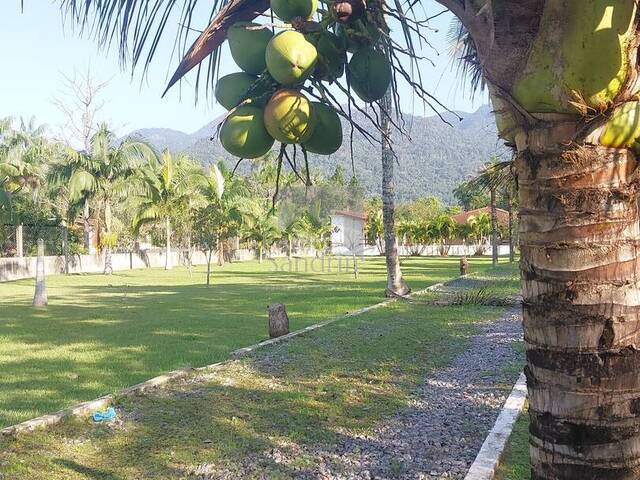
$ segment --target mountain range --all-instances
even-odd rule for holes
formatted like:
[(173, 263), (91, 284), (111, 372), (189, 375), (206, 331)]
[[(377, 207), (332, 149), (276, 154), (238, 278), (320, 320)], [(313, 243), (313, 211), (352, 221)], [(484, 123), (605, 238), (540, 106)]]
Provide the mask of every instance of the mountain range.
[[(489, 106), (485, 105), (472, 113), (459, 112), (442, 114), (445, 121), (436, 115), (425, 117), (405, 114), (404, 119), (409, 138), (394, 133), (394, 150), (397, 156), (396, 177), (396, 191), (399, 199), (404, 200), (430, 195), (438, 196), (448, 205), (454, 201), (452, 190), (462, 181), (473, 175), (493, 156), (508, 156), (508, 151), (498, 138), (493, 114)], [(125, 136), (144, 139), (160, 151), (167, 148), (173, 152), (185, 152), (205, 165), (223, 160), (232, 167), (238, 160), (225, 152), (215, 134), (220, 117), (192, 134), (165, 128), (147, 128), (136, 130)], [(363, 135), (355, 132), (353, 138), (353, 171), (368, 196), (379, 194), (381, 178), (380, 146), (370, 144)], [(350, 126), (343, 121), (344, 145), (332, 156), (309, 155), (310, 167), (330, 176), (338, 164), (344, 165), (347, 177), (351, 175), (352, 167), (349, 139)], [(358, 124), (373, 132), (373, 128), (364, 115), (356, 112), (354, 117)]]

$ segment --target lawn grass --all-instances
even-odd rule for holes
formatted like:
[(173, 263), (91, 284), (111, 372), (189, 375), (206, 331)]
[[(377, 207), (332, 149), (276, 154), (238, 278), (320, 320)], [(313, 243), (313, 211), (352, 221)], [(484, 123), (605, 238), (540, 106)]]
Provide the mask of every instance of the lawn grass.
[[(49, 277), (47, 283), (50, 306), (43, 310), (34, 310), (30, 305), (33, 293), (33, 280), (0, 283), (0, 364), (3, 370), (0, 380), (0, 428), (123, 388), (170, 370), (186, 366), (200, 366), (224, 360), (231, 351), (265, 339), (267, 304), (277, 302), (286, 303), (293, 330), (381, 301), (385, 283), (384, 261), (380, 258), (368, 258), (360, 267), (360, 278), (355, 282), (349, 269), (338, 269), (335, 257), (330, 271), (317, 260), (311, 265), (311, 260), (299, 260), (298, 271), (289, 272), (284, 259), (260, 265), (256, 262), (233, 263), (214, 269), (212, 288), (204, 287), (205, 267), (196, 268), (192, 276), (184, 267), (168, 271), (152, 269), (117, 272), (110, 276), (93, 274)], [(404, 273), (413, 288), (417, 289), (457, 276), (458, 258), (407, 258), (402, 260)], [(471, 258), (471, 272), (485, 269), (491, 262), (486, 258)]]
[[(224, 365), (219, 370), (172, 384), (168, 389), (118, 401), (120, 422), (113, 425), (94, 425), (88, 420), (70, 419), (55, 427), (0, 440), (0, 476), (15, 479), (45, 478), (52, 480), (154, 478), (256, 478), (283, 479), (295, 477), (314, 478), (312, 473), (320, 458), (336, 463), (332, 471), (340, 472), (340, 458), (331, 457), (337, 443), (354, 436), (366, 433), (381, 420), (408, 405), (429, 370), (445, 366), (466, 348), (479, 322), (502, 315), (504, 308), (473, 305), (442, 306), (397, 302), (384, 308), (340, 321), (324, 328), (263, 349)], [(489, 287), (500, 284), (502, 291), (513, 294), (518, 289), (514, 265), (490, 272), (479, 281)], [(330, 290), (335, 296), (340, 284), (318, 281), (324, 289), (312, 289), (306, 297), (310, 304), (322, 300), (321, 291)], [(417, 269), (431, 265), (444, 267), (454, 261), (430, 259), (411, 262)], [(361, 294), (370, 304), (380, 283), (370, 272), (371, 277), (369, 289)], [(249, 474), (242, 468), (249, 461), (257, 467)], [(392, 458), (390, 462), (402, 469), (402, 458)], [(518, 376), (514, 370), (511, 382)]]
[(501, 463), (496, 473), (495, 480), (530, 480), (531, 476), (529, 453), (529, 419), (527, 410), (525, 409), (515, 424), (514, 429), (510, 437)]

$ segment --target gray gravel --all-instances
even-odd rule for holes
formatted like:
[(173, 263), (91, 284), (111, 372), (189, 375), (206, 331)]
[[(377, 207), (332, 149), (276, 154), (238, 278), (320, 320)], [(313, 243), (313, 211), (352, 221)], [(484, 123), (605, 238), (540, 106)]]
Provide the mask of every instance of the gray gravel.
[(445, 478), (460, 479), (464, 477), (498, 415), (501, 408), (518, 376), (510, 367), (523, 361), (523, 354), (514, 346), (522, 337), (520, 309), (515, 307), (496, 321), (482, 325), (479, 333), (473, 337), (471, 346), (448, 367), (439, 370), (427, 378), (420, 394), (409, 407), (388, 422), (378, 427), (372, 435), (347, 440), (340, 447), (340, 456), (348, 467), (344, 473), (319, 478), (344, 479), (436, 479)]
[[(354, 437), (350, 432), (342, 432), (340, 443), (332, 450), (291, 444), (245, 457), (231, 469), (212, 464), (202, 464), (187, 473), (186, 478), (214, 480), (248, 478), (265, 480), (272, 478), (263, 472), (265, 467), (279, 465), (286, 474), (281, 477), (309, 480), (456, 479), (463, 479), (497, 417), (501, 408), (518, 376), (514, 366), (523, 362), (523, 353), (515, 346), (522, 338), (520, 307), (508, 310), (501, 318), (480, 325), (478, 334), (472, 337), (470, 347), (456, 358), (450, 366), (437, 370), (425, 379), (424, 384), (410, 406), (379, 426), (370, 435)], [(306, 468), (291, 468), (292, 461), (304, 453), (318, 459), (315, 464)]]

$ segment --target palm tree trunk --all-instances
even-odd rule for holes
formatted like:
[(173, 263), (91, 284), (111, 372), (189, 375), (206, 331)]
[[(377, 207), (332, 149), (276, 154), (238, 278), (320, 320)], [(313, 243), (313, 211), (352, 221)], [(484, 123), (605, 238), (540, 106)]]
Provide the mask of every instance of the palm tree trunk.
[(514, 243), (513, 220), (513, 205), (512, 196), (510, 193), (508, 196), (508, 219), (509, 241), (509, 260), (512, 264), (515, 260), (515, 247)]
[(382, 193), (385, 255), (387, 271), (387, 286), (385, 292), (387, 296), (405, 295), (411, 291), (402, 275), (398, 254), (398, 245), (395, 230), (394, 214), (395, 210), (394, 156), (390, 145), (391, 125), (389, 116), (392, 108), (391, 89), (389, 89), (381, 101), (382, 110), (381, 115), (383, 129), (382, 142)]
[(537, 155), (534, 159), (522, 154), (517, 161), (520, 185), (521, 217), (521, 238), (525, 338), (527, 342), (527, 373), (530, 401), (533, 479), (635, 479), (640, 477), (640, 431), (638, 424), (640, 397), (640, 322), (638, 302), (640, 291), (637, 275), (640, 229), (635, 181), (637, 162), (632, 151), (582, 145), (579, 150)]
[(258, 246), (259, 250), (259, 263), (262, 264), (263, 262), (263, 246), (262, 242), (259, 242)]
[(490, 200), (491, 218), (492, 240), (492, 263), (494, 266), (498, 264), (498, 246), (497, 223), (496, 196), (495, 188), (490, 189)]
[(288, 242), (288, 254), (287, 252), (288, 260), (291, 261), (292, 259), (292, 249), (293, 251), (292, 243), (292, 238), (290, 234), (287, 238)]
[(224, 266), (225, 261), (224, 256), (224, 243), (222, 240), (220, 235), (218, 234), (217, 238), (218, 254), (218, 265), (220, 266)]
[(171, 245), (170, 241), (171, 235), (171, 226), (170, 219), (166, 217), (165, 222), (165, 235), (166, 239), (165, 248), (165, 270), (169, 270), (172, 269), (172, 265), (170, 257), (171, 253)]
[[(111, 206), (108, 199), (105, 199), (104, 213), (105, 217), (105, 232), (108, 237), (111, 232), (112, 220)], [(105, 260), (104, 275), (110, 275), (113, 273), (112, 258), (111, 245), (107, 244), (105, 250)], [(111, 240), (109, 237), (109, 243)]]
[(87, 254), (93, 254), (92, 228), (90, 222), (90, 215), (89, 202), (88, 197), (84, 199), (83, 211), (84, 233), (84, 237), (85, 249)]

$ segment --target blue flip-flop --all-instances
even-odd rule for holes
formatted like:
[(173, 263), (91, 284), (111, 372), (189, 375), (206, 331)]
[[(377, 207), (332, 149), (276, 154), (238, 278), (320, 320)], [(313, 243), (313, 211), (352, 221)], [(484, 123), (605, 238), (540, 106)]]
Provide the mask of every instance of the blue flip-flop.
[(99, 411), (94, 413), (92, 418), (94, 422), (99, 422), (113, 420), (116, 416), (116, 412), (114, 408), (115, 407), (109, 407), (106, 411), (102, 411), (102, 412)]

